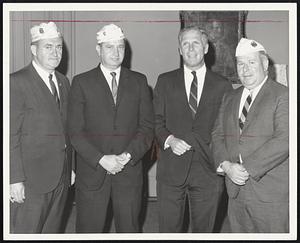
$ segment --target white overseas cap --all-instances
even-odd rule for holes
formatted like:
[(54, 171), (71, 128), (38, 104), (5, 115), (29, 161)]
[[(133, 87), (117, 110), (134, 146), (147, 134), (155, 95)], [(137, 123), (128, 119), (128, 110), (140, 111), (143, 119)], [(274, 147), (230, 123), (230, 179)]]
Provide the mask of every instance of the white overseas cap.
[(123, 31), (121, 28), (114, 24), (108, 24), (110, 25), (106, 25), (101, 29), (97, 33), (97, 38), (96, 36), (97, 42), (98, 43), (99, 43), (111, 41), (120, 40), (125, 38)]
[(243, 38), (242, 37), (238, 44), (236, 49), (236, 53), (235, 56), (243, 56), (252, 53), (256, 52), (263, 51), (266, 53), (267, 53), (265, 49), (261, 44), (254, 40)]
[(54, 22), (51, 22), (47, 23), (42, 23), (39, 25), (33, 26), (30, 31), (31, 35), (31, 41), (34, 42), (35, 42), (42, 39), (46, 39), (62, 37), (62, 36)]

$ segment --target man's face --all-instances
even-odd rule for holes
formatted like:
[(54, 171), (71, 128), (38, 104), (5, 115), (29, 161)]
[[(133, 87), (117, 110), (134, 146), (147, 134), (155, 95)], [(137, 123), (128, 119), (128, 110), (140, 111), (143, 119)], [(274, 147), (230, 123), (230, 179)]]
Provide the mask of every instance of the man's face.
[(106, 42), (101, 43), (101, 44), (96, 46), (96, 49), (98, 54), (100, 58), (100, 60), (103, 66), (111, 70), (115, 70), (116, 69), (121, 65), (124, 58), (125, 52), (125, 41), (123, 39), (119, 40)]
[(259, 52), (253, 52), (255, 53), (251, 53), (244, 56), (238, 56), (237, 59), (237, 67), (238, 75), (243, 85), (248, 89), (252, 89), (256, 87), (260, 84), (261, 84), (265, 77), (266, 77), (266, 73), (268, 66), (268, 61), (267, 57), (263, 56), (260, 55)]
[(39, 65), (47, 71), (51, 72), (55, 70), (55, 69), (59, 64), (61, 60), (62, 56), (62, 48), (63, 44), (62, 42), (62, 38), (58, 37), (59, 38), (44, 39), (40, 40), (35, 44), (31, 45), (31, 50), (34, 59), (37, 63)]
[(179, 49), (181, 56), (182, 54), (183, 60), (185, 65), (192, 70), (196, 70), (203, 66), (204, 64), (204, 55), (207, 53), (208, 49), (208, 44), (206, 44), (202, 43), (201, 35), (202, 35), (199, 31), (195, 30), (188, 30), (188, 31), (182, 33), (180, 44), (179, 42)]

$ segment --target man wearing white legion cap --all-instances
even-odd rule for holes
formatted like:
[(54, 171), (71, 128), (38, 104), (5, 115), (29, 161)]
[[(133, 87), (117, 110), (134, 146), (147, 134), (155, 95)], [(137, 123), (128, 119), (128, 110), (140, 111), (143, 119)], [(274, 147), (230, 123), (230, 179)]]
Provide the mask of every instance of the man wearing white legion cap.
[(237, 72), (243, 86), (230, 92), (224, 97), (213, 132), (213, 150), (217, 171), (225, 176), (226, 185), (229, 198), (228, 207), (228, 215), (232, 231), (240, 233), (289, 233), (289, 101), (288, 88), (272, 80), (268, 75), (268, 57), (265, 49), (258, 41), (242, 38), (238, 44), (236, 50)]
[(76, 233), (102, 233), (104, 228), (108, 206), (111, 199), (116, 232), (131, 233), (140, 232), (139, 217), (141, 203), (143, 174), (141, 160), (152, 144), (154, 122), (152, 102), (146, 76), (140, 73), (132, 71), (122, 66), (125, 53), (125, 36), (121, 28), (113, 24), (109, 24), (100, 29), (96, 36), (97, 41), (96, 50), (101, 62), (94, 68), (73, 78), (70, 94), (68, 117), (68, 131), (71, 137), (71, 142), (77, 153), (76, 188), (76, 205), (77, 209), (76, 224)]
[(66, 134), (66, 118), (68, 93), (70, 86), (68, 79), (62, 74), (55, 70), (61, 61), (63, 41), (61, 34), (53, 21), (33, 26), (30, 31), (31, 35), (31, 44), (32, 62), (22, 69), (10, 75), (10, 181), (11, 233), (61, 233), (62, 217), (70, 183), (71, 167), (71, 148), (68, 136)]

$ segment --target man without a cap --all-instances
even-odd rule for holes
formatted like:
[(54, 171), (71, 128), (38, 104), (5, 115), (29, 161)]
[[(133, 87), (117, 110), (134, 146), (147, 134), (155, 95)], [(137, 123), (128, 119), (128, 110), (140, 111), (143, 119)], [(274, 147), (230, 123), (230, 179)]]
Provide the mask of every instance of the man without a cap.
[(242, 38), (238, 44), (236, 51), (237, 70), (242, 86), (226, 95), (223, 100), (212, 136), (214, 157), (218, 173), (225, 175), (227, 191), (229, 197), (228, 208), (228, 215), (232, 231), (238, 233), (289, 233), (289, 101), (288, 88), (272, 80), (268, 75), (268, 57), (265, 49), (258, 41)]
[(68, 117), (68, 131), (71, 137), (71, 142), (77, 152), (76, 191), (76, 205), (77, 209), (76, 222), (76, 233), (103, 233), (110, 200), (112, 205), (116, 232), (131, 233), (140, 232), (139, 217), (141, 204), (143, 173), (141, 160), (152, 144), (154, 123), (152, 102), (146, 76), (140, 73), (132, 71), (122, 66), (125, 53), (125, 37), (121, 28), (113, 24), (104, 26), (97, 34), (97, 41), (96, 50), (101, 63), (91, 70), (73, 77), (70, 95)]
[(70, 86), (68, 79), (62, 74), (55, 70), (61, 62), (63, 42), (61, 34), (53, 22), (39, 24), (31, 28), (31, 44), (32, 62), (22, 69), (10, 75), (10, 183), (11, 233), (62, 233), (62, 217), (65, 206), (71, 175), (71, 148), (68, 136), (66, 134), (66, 120), (68, 93)]
[(179, 32), (178, 39), (179, 51), (183, 60), (184, 67), (159, 75), (154, 91), (155, 125), (156, 137), (160, 148), (157, 166), (157, 185), (159, 220), (159, 231), (163, 233), (181, 233), (184, 227), (185, 203), (189, 202), (191, 229), (193, 233), (213, 233), (219, 202), (224, 188), (224, 179), (218, 176), (215, 170), (210, 146), (211, 138), (211, 133), (224, 93), (231, 89), (231, 83), (224, 78), (206, 68), (205, 59), (209, 46), (207, 33), (196, 26), (192, 26), (183, 29)]

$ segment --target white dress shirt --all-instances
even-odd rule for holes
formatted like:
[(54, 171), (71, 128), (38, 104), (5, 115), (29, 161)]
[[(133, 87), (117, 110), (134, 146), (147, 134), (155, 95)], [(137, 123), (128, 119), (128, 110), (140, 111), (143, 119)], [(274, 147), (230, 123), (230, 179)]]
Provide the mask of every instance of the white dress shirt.
[[(196, 72), (197, 80), (197, 105), (199, 105), (199, 102), (202, 94), (204, 83), (206, 72), (206, 68), (205, 63), (202, 67), (195, 71)], [(187, 94), (187, 100), (189, 100), (190, 94), (190, 90), (192, 83), (194, 77), (192, 73), (193, 70), (189, 69), (185, 64), (184, 66), (184, 77), (186, 96)], [(168, 141), (172, 136), (173, 135), (169, 135), (165, 141), (164, 145), (164, 149), (165, 149), (169, 148)]]
[(51, 73), (50, 73), (46, 71), (42, 68), (33, 60), (32, 62), (33, 66), (41, 78), (47, 86), (51, 93), (52, 93), (52, 91), (49, 80), (49, 75), (52, 74), (52, 79), (56, 87), (57, 93), (58, 93), (58, 97), (60, 97), (59, 89), (58, 87), (58, 83), (55, 75), (55, 71), (54, 71)]
[(108, 84), (111, 91), (112, 91), (112, 77), (111, 72), (115, 72), (116, 73), (116, 77), (117, 87), (119, 84), (119, 80), (120, 76), (121, 66), (116, 69), (117, 70), (112, 71), (108, 69), (101, 64), (100, 63), (100, 68), (103, 73)]
[[(196, 70), (196, 74), (198, 83), (197, 88), (198, 86), (197, 93), (197, 104), (198, 106), (201, 97), (203, 88), (206, 71), (206, 68), (205, 63), (200, 69)], [(190, 94), (190, 90), (192, 82), (194, 77), (192, 73), (193, 70), (190, 69), (184, 65), (184, 75), (185, 87), (187, 98), (189, 101)]]

